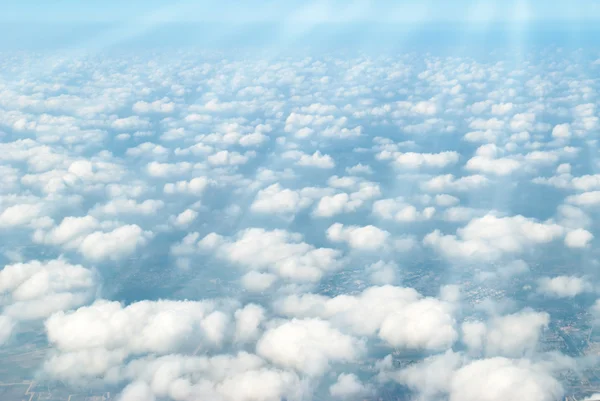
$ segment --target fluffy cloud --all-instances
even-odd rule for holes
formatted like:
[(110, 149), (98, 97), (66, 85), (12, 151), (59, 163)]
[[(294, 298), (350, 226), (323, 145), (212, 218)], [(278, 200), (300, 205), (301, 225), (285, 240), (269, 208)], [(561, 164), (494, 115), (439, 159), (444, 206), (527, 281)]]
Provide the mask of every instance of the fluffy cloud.
[(538, 280), (538, 291), (543, 294), (551, 297), (560, 298), (572, 298), (584, 292), (591, 291), (593, 286), (584, 278), (572, 276), (558, 276), (553, 278), (545, 277)]
[(424, 220), (428, 220), (432, 218), (436, 211), (434, 207), (427, 207), (422, 210), (419, 210), (414, 206), (405, 202), (401, 197), (397, 199), (385, 199), (374, 202), (373, 207), (373, 214), (384, 219), (392, 219), (399, 222), (410, 222)]
[(277, 183), (259, 191), (250, 208), (253, 212), (262, 213), (295, 214), (300, 210), (307, 207), (313, 203), (315, 194), (311, 187), (304, 190), (296, 191), (282, 188), (280, 184)]
[(265, 319), (266, 312), (261, 306), (253, 304), (249, 304), (240, 309), (235, 311), (234, 318), (235, 316), (235, 342), (246, 342), (256, 338), (260, 331), (260, 326)]
[(333, 298), (312, 294), (300, 296), (289, 296), (277, 302), (276, 307), (279, 312), (289, 316), (326, 318), (360, 336), (378, 336), (393, 347), (416, 349), (443, 349), (450, 346), (458, 338), (453, 315), (453, 304), (433, 298), (423, 297), (413, 289), (390, 286), (368, 288), (357, 296), (341, 295)]
[(44, 318), (56, 312), (70, 309), (80, 306), (90, 301), (96, 294), (98, 284), (98, 277), (95, 271), (87, 269), (80, 265), (73, 265), (62, 259), (44, 262), (36, 261), (7, 265), (0, 272), (0, 294), (3, 294), (4, 314), (16, 320), (27, 320)]
[(173, 224), (174, 224), (179, 227), (185, 227), (192, 223), (198, 216), (198, 212), (192, 209), (187, 209), (182, 212), (175, 216), (174, 216), (173, 220)]
[(305, 391), (305, 386), (297, 375), (289, 371), (269, 368), (265, 361), (255, 355), (243, 352), (233, 355), (220, 355), (209, 357), (199, 356), (171, 355), (134, 360), (115, 372), (119, 380), (128, 379), (134, 381), (121, 395), (121, 399), (130, 394), (141, 394), (158, 398), (167, 398), (177, 401), (190, 401), (199, 399), (212, 399), (226, 401), (275, 401), (283, 398), (296, 399)]
[(544, 312), (537, 312), (530, 310), (525, 310), (511, 315), (493, 317), (488, 323), (478, 322), (466, 322), (462, 324), (463, 341), (472, 352), (482, 352), (488, 356), (499, 356), (518, 357), (534, 351), (537, 346), (541, 329), (548, 326), (550, 319), (549, 315)]
[(382, 230), (372, 225), (362, 227), (358, 226), (345, 226), (340, 223), (335, 223), (327, 229), (327, 238), (334, 242), (346, 242), (351, 248), (359, 250), (372, 251), (378, 250), (386, 247), (388, 239), (390, 238), (390, 233), (384, 230)]
[[(130, 355), (157, 354), (166, 354), (178, 351), (202, 348), (218, 348), (223, 344), (230, 322), (230, 313), (231, 305), (220, 305), (212, 301), (201, 302), (185, 301), (141, 301), (125, 306), (117, 302), (100, 300), (91, 305), (83, 307), (71, 312), (58, 312), (49, 317), (45, 323), (48, 340), (59, 352), (46, 361), (45, 370), (56, 377), (70, 378), (88, 374), (90, 375), (107, 374), (110, 369), (119, 365)], [(91, 364), (81, 371), (73, 364), (73, 360)], [(93, 364), (90, 359), (97, 359)]]
[(565, 231), (563, 227), (551, 222), (538, 222), (520, 215), (509, 217), (499, 217), (489, 214), (480, 218), (473, 219), (465, 226), (457, 230), (456, 235), (443, 235), (438, 229), (425, 236), (424, 243), (437, 249), (440, 253), (449, 258), (464, 258), (478, 260), (493, 260), (501, 258), (505, 254), (516, 254), (524, 252), (526, 248), (538, 244), (545, 244), (563, 236)]
[(137, 248), (146, 244), (152, 233), (143, 231), (138, 225), (125, 225), (108, 232), (104, 232), (96, 231), (86, 236), (81, 242), (78, 248), (79, 252), (85, 257), (93, 261), (114, 260), (118, 260), (133, 254)]
[(452, 152), (448, 151), (435, 154), (429, 153), (417, 153), (411, 152), (407, 153), (383, 151), (376, 155), (378, 160), (391, 160), (393, 165), (398, 168), (407, 168), (412, 169), (424, 167), (443, 168), (457, 163), (459, 159), (459, 154), (456, 152)]
[[(267, 231), (263, 229), (251, 228), (239, 232), (234, 239), (227, 239), (215, 233), (211, 233), (198, 242), (195, 249), (215, 252), (217, 256), (229, 262), (251, 270), (270, 271), (284, 279), (306, 281), (318, 281), (326, 272), (336, 270), (340, 265), (341, 252), (328, 248), (316, 248), (307, 243), (303, 242), (300, 234), (279, 230)], [(189, 248), (174, 248), (175, 254), (185, 256)]]
[(323, 154), (319, 151), (316, 151), (312, 154), (306, 154), (300, 151), (286, 151), (282, 156), (282, 158), (296, 161), (296, 165), (306, 167), (314, 167), (324, 169), (330, 169), (336, 166), (333, 158), (329, 155)]
[(421, 186), (425, 191), (441, 193), (446, 192), (464, 192), (469, 191), (487, 186), (489, 184), (489, 180), (485, 176), (479, 175), (474, 175), (457, 178), (451, 174), (446, 174), (444, 175), (436, 176), (421, 184)]
[(282, 366), (296, 369), (300, 372), (312, 376), (325, 374), (332, 362), (349, 363), (357, 360), (365, 351), (365, 345), (359, 340), (344, 334), (332, 327), (328, 322), (317, 319), (294, 319), (267, 330), (256, 344), (257, 353), (276, 364)]
[(542, 368), (532, 364), (526, 360), (513, 360), (501, 357), (486, 359), (474, 361), (460, 368), (452, 378), (449, 397), (450, 401), (478, 401), (482, 400), (497, 401), (511, 399), (525, 399), (533, 401), (551, 401), (562, 397), (564, 390), (558, 381)]
[(350, 399), (363, 397), (368, 395), (372, 391), (369, 387), (362, 383), (356, 375), (352, 374), (347, 374), (342, 373), (338, 377), (336, 382), (330, 386), (329, 390), (330, 396), (343, 399)]

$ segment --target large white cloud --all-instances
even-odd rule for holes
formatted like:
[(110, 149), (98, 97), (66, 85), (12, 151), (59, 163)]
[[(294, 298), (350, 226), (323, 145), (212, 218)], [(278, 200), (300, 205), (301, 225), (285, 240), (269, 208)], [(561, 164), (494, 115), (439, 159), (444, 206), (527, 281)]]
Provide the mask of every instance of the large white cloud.
[(390, 237), (390, 233), (372, 225), (362, 227), (360, 226), (345, 226), (340, 223), (336, 223), (327, 228), (327, 238), (334, 242), (345, 242), (352, 248), (359, 250), (373, 251), (385, 248)]
[(330, 248), (317, 248), (303, 241), (302, 235), (282, 230), (269, 231), (257, 228), (251, 228), (239, 232), (234, 238), (227, 238), (214, 233), (208, 234), (198, 242), (198, 236), (188, 235), (189, 241), (184, 240), (182, 244), (173, 248), (173, 252), (178, 256), (185, 256), (200, 251), (213, 251), (219, 258), (250, 270), (269, 271), (285, 279), (305, 281), (318, 281), (326, 272), (338, 269), (341, 265), (341, 252)]
[(390, 345), (397, 348), (428, 349), (438, 350), (450, 346), (459, 337), (455, 327), (454, 304), (433, 298), (424, 297), (413, 289), (386, 285), (379, 287), (370, 287), (357, 296), (342, 295), (331, 298), (314, 294), (306, 294), (301, 296), (291, 295), (276, 302), (275, 307), (279, 312), (289, 316), (304, 317), (318, 317), (325, 319), (360, 336), (378, 336)]
[(545, 312), (537, 312), (530, 310), (524, 310), (518, 313), (502, 316), (496, 316), (486, 323), (478, 321), (466, 322), (462, 324), (463, 341), (472, 352), (481, 352), (489, 356), (499, 356), (518, 357), (530, 354), (536, 350), (542, 329), (548, 326), (551, 317)]
[(501, 357), (488, 359), (476, 360), (460, 368), (452, 378), (449, 397), (449, 401), (497, 401), (511, 399), (524, 399), (532, 401), (552, 401), (562, 397), (564, 390), (560, 383), (546, 371), (538, 366), (532, 364), (526, 360), (513, 360)]
[(191, 401), (199, 399), (211, 399), (223, 401), (276, 401), (285, 397), (289, 399), (300, 399), (301, 395), (306, 392), (306, 387), (298, 375), (290, 371), (270, 368), (266, 362), (258, 356), (244, 352), (232, 355), (200, 356), (190, 356), (178, 354), (134, 360), (123, 367), (114, 370), (112, 374), (115, 381), (132, 380), (132, 384), (123, 391), (121, 399), (130, 394), (142, 394), (149, 397), (168, 398), (177, 401)]
[(591, 291), (593, 288), (591, 283), (585, 278), (573, 276), (558, 276), (554, 277), (543, 277), (538, 280), (538, 291), (543, 294), (551, 297), (562, 298), (571, 298), (585, 292)]
[(294, 369), (311, 376), (324, 374), (329, 368), (331, 363), (349, 363), (357, 361), (365, 351), (365, 346), (363, 342), (351, 336), (344, 334), (331, 326), (327, 321), (316, 319), (292, 319), (266, 331), (257, 343), (256, 348), (258, 354), (278, 365)]
[(36, 261), (7, 265), (0, 272), (0, 294), (4, 295), (0, 305), (4, 305), (4, 314), (16, 320), (27, 320), (44, 318), (56, 312), (67, 310), (80, 306), (92, 300), (95, 296), (100, 283), (96, 272), (79, 265), (73, 265), (62, 259), (44, 262)]
[(473, 219), (465, 226), (457, 230), (456, 235), (444, 235), (437, 229), (424, 237), (424, 243), (435, 248), (443, 255), (449, 258), (460, 258), (478, 260), (493, 260), (501, 258), (506, 254), (518, 254), (524, 252), (527, 248), (535, 245), (548, 243), (563, 236), (565, 231), (563, 227), (553, 222), (539, 222), (520, 215), (508, 217), (499, 217), (492, 214)]
[(209, 347), (220, 347), (224, 340), (231, 317), (227, 310), (228, 306), (223, 304), (224, 311), (220, 310), (219, 305), (212, 301), (201, 302), (187, 301), (141, 301), (125, 306), (117, 302), (100, 300), (89, 306), (85, 306), (71, 312), (58, 312), (49, 317), (45, 324), (49, 342), (63, 353), (50, 364), (47, 369), (58, 369), (64, 358), (70, 358), (70, 353), (87, 352), (98, 350), (105, 350), (124, 358), (128, 355), (137, 355), (149, 353), (164, 354), (200, 346)]

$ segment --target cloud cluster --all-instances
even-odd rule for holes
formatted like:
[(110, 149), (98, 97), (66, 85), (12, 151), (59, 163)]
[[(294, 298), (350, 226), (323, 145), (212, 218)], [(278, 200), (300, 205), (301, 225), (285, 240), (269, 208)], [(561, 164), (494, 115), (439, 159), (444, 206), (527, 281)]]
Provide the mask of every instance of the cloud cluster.
[[(0, 346), (19, 348), (22, 331), (42, 326), (48, 348), (39, 375), (76, 386), (106, 386), (119, 392), (119, 401), (175, 400), (266, 401), (328, 398), (356, 400), (378, 396), (389, 380), (398, 384), (410, 399), (462, 401), (519, 399), (549, 401), (575, 391), (564, 378), (593, 357), (573, 359), (545, 349), (561, 327), (591, 325), (598, 309), (591, 304), (597, 284), (596, 225), (600, 195), (594, 135), (599, 128), (597, 83), (587, 75), (583, 64), (572, 67), (564, 60), (583, 59), (547, 50), (518, 67), (493, 53), (489, 59), (438, 56), (425, 52), (380, 55), (243, 56), (181, 50), (163, 55), (147, 53), (84, 58), (16, 54), (2, 62), (15, 76), (0, 78)], [(37, 77), (26, 72), (34, 62), (55, 67), (52, 74)]]

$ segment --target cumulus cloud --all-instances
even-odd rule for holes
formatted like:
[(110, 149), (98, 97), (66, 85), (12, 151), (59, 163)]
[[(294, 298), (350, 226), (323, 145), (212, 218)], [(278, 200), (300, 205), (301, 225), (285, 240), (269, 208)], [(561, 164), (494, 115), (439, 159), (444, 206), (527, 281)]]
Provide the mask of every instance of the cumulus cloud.
[(284, 279), (304, 281), (318, 281), (326, 272), (336, 270), (341, 264), (341, 252), (330, 248), (317, 248), (303, 241), (301, 235), (283, 230), (268, 231), (263, 229), (251, 228), (239, 232), (235, 238), (226, 238), (214, 233), (209, 234), (195, 244), (188, 245), (185, 240), (181, 247), (174, 247), (173, 252), (177, 255), (184, 256), (190, 252), (197, 252), (198, 250), (213, 251), (219, 258), (247, 269), (261, 271), (269, 271)]
[[(119, 400), (297, 401), (322, 397), (355, 400), (378, 396), (379, 386), (392, 379), (416, 401), (524, 399), (534, 401), (556, 400), (573, 390), (558, 384), (560, 365), (579, 372), (591, 357), (574, 359), (543, 351), (557, 330), (549, 319), (558, 303), (585, 326), (586, 296), (571, 304), (548, 298), (572, 298), (595, 291), (595, 225), (600, 187), (594, 155), (599, 122), (595, 82), (583, 68), (570, 68), (564, 60), (581, 57), (563, 48), (559, 56), (548, 50), (528, 58), (527, 68), (516, 69), (495, 51), (489, 60), (412, 52), (396, 56), (322, 56), (264, 58), (258, 53), (241, 59), (210, 52), (137, 53), (76, 59), (33, 54), (8, 54), (3, 63), (12, 77), (0, 80), (0, 226), (5, 264), (0, 270), (0, 344), (22, 347), (23, 330), (45, 322), (48, 350), (40, 374), (80, 387), (120, 389)], [(36, 64), (61, 67), (37, 80), (29, 69)], [(583, 263), (568, 263), (572, 271), (565, 277), (555, 263), (581, 255)], [(143, 300), (152, 293), (166, 300)]]
[(317, 317), (329, 319), (342, 327), (352, 330), (356, 335), (367, 336), (378, 336), (392, 346), (399, 348), (438, 350), (450, 346), (459, 338), (455, 327), (454, 304), (434, 298), (424, 297), (413, 289), (386, 285), (381, 287), (370, 287), (357, 296), (341, 295), (333, 298), (312, 294), (307, 294), (299, 297), (291, 295), (275, 303), (277, 310), (286, 315), (300, 317)]
[(95, 295), (99, 285), (97, 273), (80, 265), (73, 265), (62, 259), (58, 259), (45, 262), (35, 260), (24, 263), (18, 263), (5, 266), (0, 272), (0, 292), (3, 296), (4, 314), (16, 320), (29, 320), (47, 317), (56, 312), (71, 309), (82, 305), (92, 300)]
[(558, 276), (553, 278), (547, 277), (543, 277), (538, 280), (538, 291), (541, 293), (550, 297), (561, 298), (572, 298), (584, 292), (591, 291), (593, 286), (584, 278), (572, 276)]
[(329, 392), (331, 396), (343, 399), (353, 399), (367, 396), (372, 391), (369, 387), (362, 383), (358, 377), (353, 374), (347, 374), (342, 373), (338, 377), (336, 382), (329, 387)]
[(474, 175), (457, 178), (451, 174), (445, 174), (430, 179), (422, 183), (421, 186), (425, 191), (441, 193), (446, 192), (464, 192), (482, 188), (488, 185), (489, 181), (485, 176), (479, 175)]
[[(117, 302), (99, 300), (89, 306), (85, 306), (70, 312), (58, 312), (50, 316), (45, 323), (48, 340), (59, 352), (55, 354), (46, 362), (45, 369), (52, 376), (68, 378), (90, 375), (107, 374), (110, 369), (123, 363), (129, 355), (166, 354), (185, 350), (192, 351), (196, 348), (218, 348), (224, 343), (231, 318), (231, 305), (226, 303), (220, 305), (214, 301), (197, 302), (193, 301), (141, 301), (125, 306)], [(79, 371), (71, 361), (78, 361), (89, 366)]]
[(533, 401), (550, 401), (561, 397), (564, 392), (562, 385), (549, 373), (540, 367), (533, 364), (526, 360), (513, 360), (501, 357), (486, 359), (476, 360), (460, 368), (452, 378), (449, 397), (453, 401), (469, 401), (484, 400), (497, 401), (509, 399), (525, 399)]
[(419, 211), (415, 206), (405, 202), (401, 197), (397, 199), (385, 199), (374, 202), (373, 207), (373, 213), (374, 215), (384, 219), (391, 219), (400, 222), (411, 222), (431, 219), (437, 210), (433, 207), (426, 207)]
[(501, 258), (506, 254), (518, 254), (524, 252), (527, 246), (548, 243), (564, 235), (564, 228), (556, 223), (548, 222), (538, 222), (520, 215), (508, 217), (499, 217), (489, 214), (480, 218), (473, 219), (465, 226), (457, 230), (456, 235), (444, 235), (437, 229), (424, 237), (424, 243), (432, 247), (448, 258), (472, 258), (480, 260), (493, 260)]
[(281, 156), (285, 159), (295, 160), (296, 165), (306, 167), (312, 167), (324, 169), (330, 169), (335, 167), (335, 161), (330, 155), (324, 154), (323, 155), (320, 151), (316, 151), (312, 154), (307, 154), (300, 151), (287, 151)]
[[(297, 399), (305, 390), (305, 386), (297, 374), (285, 370), (270, 368), (265, 361), (255, 355), (243, 352), (234, 355), (198, 356), (189, 356), (177, 354), (134, 360), (118, 371), (118, 380), (128, 379), (133, 381), (132, 385), (137, 393), (160, 399), (167, 397), (176, 401), (190, 401), (201, 398), (216, 399), (226, 401), (272, 401), (284, 398)], [(121, 394), (122, 398), (129, 393)]]
[(488, 356), (499, 356), (518, 357), (530, 354), (536, 349), (542, 329), (548, 326), (550, 318), (546, 312), (537, 312), (530, 310), (524, 310), (514, 314), (494, 317), (487, 323), (477, 321), (462, 323), (463, 341), (472, 352), (481, 352)]
[(426, 167), (443, 168), (457, 163), (459, 159), (459, 153), (448, 151), (435, 154), (427, 153), (418, 153), (410, 152), (406, 153), (385, 151), (385, 150), (376, 155), (378, 160), (391, 160), (394, 166), (400, 168), (407, 168), (412, 169)]
[(257, 343), (256, 348), (258, 354), (280, 366), (293, 368), (307, 375), (321, 375), (327, 371), (331, 363), (350, 363), (358, 359), (365, 351), (365, 345), (362, 341), (342, 333), (331, 326), (328, 322), (317, 319), (292, 319), (266, 331)]
[(296, 191), (282, 188), (280, 184), (276, 183), (266, 188), (259, 191), (250, 208), (253, 212), (262, 213), (294, 214), (300, 210), (309, 206), (314, 202), (314, 198), (318, 192), (311, 188), (307, 188), (303, 190)]
[(390, 238), (390, 233), (384, 230), (382, 230), (372, 225), (362, 227), (358, 226), (345, 226), (340, 223), (335, 223), (327, 229), (327, 235), (328, 239), (334, 242), (346, 242), (351, 248), (359, 250), (372, 251), (378, 250), (386, 247), (388, 239)]

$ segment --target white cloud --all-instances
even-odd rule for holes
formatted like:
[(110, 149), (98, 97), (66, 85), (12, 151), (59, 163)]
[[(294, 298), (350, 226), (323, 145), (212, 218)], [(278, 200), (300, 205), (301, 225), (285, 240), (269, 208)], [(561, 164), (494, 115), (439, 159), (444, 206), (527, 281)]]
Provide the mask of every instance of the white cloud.
[(390, 233), (384, 230), (382, 230), (372, 225), (361, 227), (363, 226), (345, 226), (340, 223), (336, 223), (327, 228), (327, 237), (330, 241), (337, 242), (346, 242), (352, 248), (359, 250), (375, 251), (386, 247), (387, 242), (390, 237)]
[(220, 258), (248, 269), (262, 271), (269, 271), (284, 279), (306, 281), (318, 281), (325, 272), (337, 269), (341, 263), (340, 259), (341, 253), (337, 250), (326, 248), (316, 248), (303, 241), (300, 234), (279, 230), (268, 231), (263, 229), (251, 228), (239, 232), (234, 239), (228, 239), (213, 233), (206, 236), (198, 243), (199, 247), (207, 251), (214, 251)]
[(486, 144), (478, 148), (475, 154), (475, 156), (468, 160), (465, 166), (467, 170), (480, 172), (488, 174), (493, 174), (501, 176), (509, 175), (521, 168), (523, 162), (512, 158), (498, 158), (500, 150), (493, 144)]
[(584, 278), (573, 276), (557, 276), (552, 278), (547, 277), (543, 277), (538, 280), (538, 292), (539, 292), (550, 297), (559, 298), (572, 298), (584, 292), (592, 291), (592, 285)]
[(248, 291), (253, 292), (260, 292), (264, 291), (268, 289), (274, 284), (277, 279), (276, 275), (268, 273), (253, 271), (251, 271), (242, 276), (241, 281), (242, 286)]
[(281, 313), (288, 316), (305, 317), (316, 317), (327, 319), (359, 336), (378, 336), (391, 346), (399, 348), (438, 350), (451, 346), (458, 337), (453, 316), (454, 305), (434, 298), (422, 297), (415, 289), (387, 286), (371, 287), (356, 296), (342, 295), (332, 298), (314, 294), (291, 295), (275, 303), (275, 307)]
[(256, 348), (258, 354), (278, 365), (295, 369), (310, 376), (321, 376), (330, 368), (330, 363), (339, 362), (352, 363), (361, 357), (365, 351), (365, 345), (362, 341), (342, 333), (331, 326), (328, 322), (317, 319), (292, 319), (266, 331), (257, 343)]
[(133, 148), (127, 149), (126, 154), (130, 156), (136, 157), (140, 157), (142, 156), (158, 158), (159, 157), (168, 155), (169, 150), (161, 145), (159, 145), (149, 142), (145, 142)]
[(215, 182), (205, 177), (196, 177), (188, 181), (178, 181), (174, 183), (165, 183), (163, 190), (165, 194), (189, 194), (198, 196), (204, 193), (208, 186), (213, 184)]
[(573, 248), (583, 248), (587, 246), (594, 237), (594, 235), (588, 231), (581, 228), (579, 228), (568, 232), (565, 238), (565, 243), (568, 247)]
[[(62, 364), (75, 353), (86, 353), (104, 349), (108, 358), (115, 358), (119, 364), (127, 355), (158, 354), (166, 354), (192, 347), (220, 347), (224, 340), (229, 322), (229, 315), (219, 309), (219, 305), (211, 301), (200, 302), (188, 301), (141, 301), (124, 306), (117, 302), (100, 300), (89, 306), (83, 307), (71, 312), (59, 312), (49, 317), (45, 324), (49, 342), (60, 352), (55, 358), (48, 361), (46, 370), (60, 372)], [(79, 369), (76, 365), (71, 369)]]
[(495, 115), (505, 115), (509, 113), (513, 108), (513, 104), (511, 103), (503, 103), (499, 104), (496, 104), (492, 105), (491, 113)]
[(121, 369), (119, 379), (126, 378), (135, 382), (141, 382), (147, 385), (140, 385), (146, 392), (149, 387), (155, 397), (162, 399), (167, 398), (179, 401), (191, 401), (199, 399), (213, 399), (227, 401), (275, 401), (283, 398), (296, 399), (306, 390), (304, 384), (297, 375), (292, 372), (268, 367), (265, 361), (255, 355), (243, 352), (233, 355), (218, 355), (209, 357), (197, 356), (171, 355), (134, 360)]
[(346, 172), (349, 174), (365, 174), (370, 175), (368, 174), (373, 174), (373, 170), (370, 166), (359, 163), (351, 167), (346, 168)]
[(592, 207), (597, 206), (600, 202), (600, 191), (592, 191), (590, 192), (585, 192), (580, 194), (568, 196), (566, 199), (566, 202), (571, 203), (578, 206), (588, 207)]
[(232, 166), (241, 165), (247, 163), (255, 154), (252, 152), (246, 152), (245, 154), (241, 154), (238, 152), (234, 152), (226, 150), (223, 150), (207, 157), (208, 163), (214, 166)]
[(452, 259), (459, 258), (477, 260), (497, 260), (505, 254), (516, 254), (524, 252), (527, 248), (535, 245), (548, 243), (564, 235), (564, 227), (551, 222), (538, 222), (520, 215), (509, 217), (498, 217), (491, 214), (482, 217), (473, 219), (465, 226), (457, 230), (456, 235), (443, 235), (440, 231), (436, 230), (425, 236), (423, 242), (427, 245), (432, 246), (445, 256)]
[(386, 372), (385, 370), (379, 374), (384, 379), (388, 377), (406, 386), (418, 394), (420, 400), (426, 401), (426, 400), (439, 398), (450, 390), (451, 381), (456, 370), (462, 365), (464, 357), (458, 353), (453, 352), (450, 350), (444, 353), (428, 357), (418, 363), (396, 372)]
[(265, 309), (258, 305), (253, 304), (249, 304), (240, 309), (236, 310), (234, 314), (235, 322), (235, 329), (234, 342), (247, 342), (256, 339), (260, 333), (260, 327), (266, 317), (266, 313)]
[(0, 213), (0, 228), (9, 228), (27, 225), (31, 223), (35, 219), (41, 216), (43, 212), (42, 204), (19, 204), (17, 205), (9, 206)]
[(329, 394), (333, 397), (344, 399), (354, 399), (367, 396), (371, 393), (372, 389), (362, 383), (358, 377), (354, 374), (349, 374), (342, 373), (338, 377), (336, 382), (329, 387)]
[(400, 168), (406, 168), (413, 169), (425, 167), (440, 168), (444, 168), (456, 164), (458, 161), (460, 156), (457, 152), (449, 151), (434, 154), (430, 153), (417, 153), (411, 152), (407, 153), (397, 152), (392, 152), (384, 150), (376, 155), (377, 160), (391, 160), (394, 166)]
[(187, 209), (182, 212), (177, 215), (178, 216), (172, 216), (174, 217), (173, 222), (176, 226), (181, 227), (185, 227), (191, 224), (198, 216), (198, 212), (192, 209)]
[(381, 195), (380, 187), (376, 184), (365, 182), (358, 183), (349, 177), (344, 177), (340, 178), (335, 176), (330, 178), (329, 185), (337, 187), (345, 187), (349, 189), (356, 189), (356, 191), (351, 193), (338, 193), (334, 195), (325, 195), (319, 201), (313, 212), (313, 216), (324, 217), (331, 217), (338, 214), (353, 212), (362, 206), (368, 201)]
[(111, 231), (107, 232), (96, 231), (88, 235), (82, 239), (78, 247), (79, 252), (86, 258), (93, 261), (114, 260), (118, 260), (131, 255), (135, 252), (137, 248), (144, 246), (152, 235), (149, 231), (144, 231), (138, 226), (134, 224), (121, 226)]
[(142, 382), (133, 382), (125, 387), (116, 400), (121, 401), (155, 401), (155, 397), (150, 387), (146, 383)]
[(309, 190), (302, 190), (296, 191), (289, 189), (282, 188), (279, 183), (275, 183), (266, 188), (259, 191), (250, 208), (253, 212), (269, 214), (271, 213), (284, 214), (295, 214), (299, 211), (313, 204), (314, 198)]
[(396, 272), (400, 269), (394, 262), (389, 262), (379, 261), (375, 263), (368, 266), (366, 270), (369, 274), (369, 278), (372, 283), (378, 285), (392, 284), (396, 279)]
[(129, 116), (131, 117), (120, 118), (113, 120), (110, 126), (115, 129), (124, 131), (131, 130), (129, 131), (143, 130), (149, 128), (150, 125), (149, 122), (137, 116)]
[(298, 151), (287, 151), (282, 154), (282, 158), (285, 159), (295, 160), (297, 165), (307, 167), (313, 167), (325, 169), (330, 169), (335, 167), (335, 162), (333, 158), (329, 155), (323, 154), (319, 151), (315, 151), (312, 155), (308, 154)]
[(436, 192), (440, 193), (445, 192), (455, 192), (453, 191), (464, 192), (481, 188), (488, 185), (490, 181), (485, 176), (479, 175), (474, 175), (457, 178), (451, 174), (447, 174), (434, 177), (421, 184), (422, 189), (428, 192)]
[(175, 104), (167, 99), (162, 99), (151, 102), (139, 101), (135, 103), (132, 107), (133, 112), (142, 114), (149, 113), (166, 113), (164, 114), (172, 113), (175, 109)]
[(453, 401), (479, 401), (483, 400), (498, 401), (512, 399), (521, 399), (531, 401), (552, 401), (561, 398), (564, 391), (559, 382), (543, 369), (525, 360), (513, 360), (501, 357), (477, 360), (470, 363), (457, 370), (451, 381), (449, 399)]
[(82, 305), (92, 300), (96, 294), (98, 287), (98, 277), (95, 271), (87, 269), (80, 265), (73, 265), (61, 259), (46, 262), (34, 261), (7, 265), (0, 272), (0, 292), (4, 298), (4, 314), (18, 320), (28, 320), (44, 318), (55, 312), (71, 309)]
[(552, 136), (555, 138), (564, 139), (568, 139), (571, 135), (570, 129), (570, 125), (568, 124), (559, 124), (554, 127), (552, 131)]
[(138, 203), (137, 201), (130, 199), (120, 199), (112, 200), (103, 205), (99, 205), (90, 211), (90, 214), (98, 216), (99, 215), (104, 215), (113, 216), (125, 214), (130, 214), (153, 215), (155, 214), (164, 207), (164, 202), (161, 200), (148, 199)]
[(402, 197), (395, 199), (385, 199), (374, 202), (373, 207), (373, 214), (378, 217), (385, 219), (391, 219), (400, 222), (411, 222), (431, 219), (437, 210), (433, 207), (427, 207), (422, 210), (419, 210), (414, 206), (405, 202)]
[(544, 312), (537, 312), (530, 310), (525, 310), (509, 315), (494, 317), (487, 324), (479, 321), (462, 323), (463, 341), (472, 352), (481, 352), (487, 356), (496, 356), (519, 357), (529, 354), (536, 349), (542, 328), (547, 327), (550, 321), (550, 316)]

